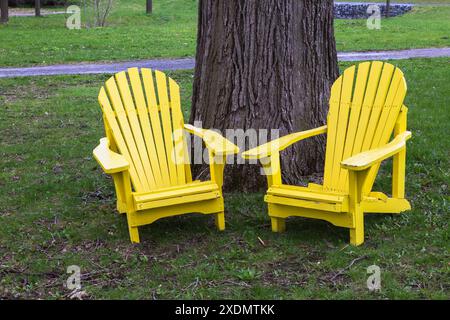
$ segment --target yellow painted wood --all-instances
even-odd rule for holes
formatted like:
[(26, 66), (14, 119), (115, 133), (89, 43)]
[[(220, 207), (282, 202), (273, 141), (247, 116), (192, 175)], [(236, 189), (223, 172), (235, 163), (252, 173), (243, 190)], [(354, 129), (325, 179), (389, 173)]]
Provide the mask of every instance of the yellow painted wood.
[(180, 90), (178, 84), (174, 80), (169, 78), (170, 100), (170, 107), (172, 118), (172, 124), (174, 135), (173, 133), (175, 163), (177, 172), (177, 179), (179, 184), (186, 183), (185, 166), (189, 161), (187, 151), (187, 147), (185, 139), (184, 123), (183, 116), (181, 111)]
[[(394, 66), (390, 64), (384, 64), (378, 87), (376, 92), (376, 96), (372, 107), (372, 111), (368, 122), (361, 151), (365, 151), (371, 148), (377, 126), (380, 125), (379, 121), (381, 112), (384, 108), (387, 94), (389, 88), (391, 84), (392, 75), (394, 70)], [(388, 109), (391, 106), (387, 106)]]
[(313, 136), (326, 133), (327, 131), (327, 126), (323, 126), (308, 130), (287, 135), (283, 137), (249, 150), (242, 153), (242, 157), (245, 159), (260, 159), (268, 157), (274, 152), (278, 152), (283, 150), (295, 143)]
[(342, 203), (345, 197), (341, 195), (330, 194), (326, 194), (322, 192), (321, 193), (312, 191), (305, 188), (293, 186), (279, 185), (273, 185), (268, 189), (267, 194), (278, 196), (283, 196), (289, 198), (301, 199), (308, 200), (312, 200), (317, 202), (336, 203)]
[(322, 202), (318, 200), (313, 200), (297, 199), (284, 196), (277, 196), (270, 194), (266, 194), (265, 199), (264, 197), (266, 203), (282, 204), (296, 207), (301, 208), (307, 208), (332, 212), (345, 212), (348, 208), (348, 203), (346, 202), (338, 203), (334, 203)]
[(359, 171), (367, 169), (384, 160), (403, 150), (406, 146), (406, 141), (411, 138), (411, 132), (405, 131), (397, 136), (389, 143), (379, 148), (360, 153), (342, 162), (342, 167), (349, 170), (355, 171)]
[(225, 230), (225, 217), (224, 212), (220, 212), (222, 213), (217, 213), (215, 216), (215, 224), (218, 230), (221, 231)]
[[(326, 126), (301, 133), (292, 134), (273, 141), (243, 153), (243, 157), (249, 159), (259, 159), (267, 176), (268, 190), (264, 200), (267, 202), (273, 231), (278, 233), (285, 228), (284, 219), (290, 216), (298, 216), (326, 220), (337, 226), (350, 228), (350, 244), (359, 245), (364, 242), (364, 213), (398, 213), (410, 209), (410, 203), (404, 198), (406, 147), (406, 142), (412, 135), (406, 128), (406, 115), (407, 109), (403, 104), (407, 89), (403, 74), (399, 69), (388, 63), (376, 61), (362, 63), (345, 70), (332, 86)], [(279, 151), (291, 144), (305, 138), (327, 132), (327, 139), (323, 185), (312, 183), (305, 187), (282, 185)], [(372, 189), (381, 161), (394, 156), (392, 191), (392, 197)], [(389, 143), (393, 132), (395, 136)]]
[[(392, 174), (393, 178), (392, 185), (392, 197), (397, 198), (403, 199), (405, 196), (405, 183), (406, 161), (406, 148), (395, 155), (393, 159), (393, 170)], [(406, 131), (407, 117), (407, 109), (404, 105), (398, 119), (398, 120), (395, 126), (394, 134), (397, 136)]]
[(208, 214), (217, 215), (215, 214), (223, 212), (224, 208), (223, 198), (219, 197), (213, 199), (196, 202), (175, 204), (168, 207), (160, 207), (136, 212), (132, 214), (132, 226), (140, 226), (150, 224), (162, 218), (170, 217), (174, 216), (195, 213)]
[(94, 149), (93, 153), (94, 157), (98, 162), (101, 166), (104, 172), (108, 174), (112, 174), (114, 173), (121, 172), (128, 169), (130, 164), (126, 161), (125, 157), (110, 150), (109, 147), (109, 142), (107, 138), (102, 138), (99, 145)]
[[(360, 115), (367, 83), (371, 62), (365, 62), (358, 65), (358, 70), (355, 83), (355, 87), (352, 101), (350, 107), (351, 107), (349, 121), (347, 130), (346, 135), (344, 149), (342, 159), (346, 159), (352, 155), (354, 143), (356, 136), (356, 132), (358, 128), (359, 119)], [(338, 185), (342, 187), (340, 189), (344, 190), (348, 190), (348, 174), (347, 170), (340, 170), (339, 180)]]
[(353, 221), (353, 227), (350, 228), (350, 244), (357, 246), (364, 242), (364, 213), (361, 206), (362, 195), (361, 193), (365, 178), (367, 177), (368, 169), (363, 171), (349, 171), (349, 213), (351, 214)]
[(286, 218), (295, 216), (300, 217), (324, 220), (329, 222), (336, 226), (349, 228), (353, 226), (353, 220), (351, 215), (347, 212), (333, 212), (321, 210), (306, 208), (300, 208), (295, 206), (291, 206), (287, 204), (282, 204), (268, 203), (268, 209), (270, 218)]
[(175, 165), (176, 161), (173, 142), (173, 134), (170, 111), (170, 107), (168, 98), (167, 85), (167, 80), (165, 74), (157, 70), (155, 73), (156, 78), (158, 98), (160, 109), (161, 116), (161, 120), (163, 132), (165, 151), (166, 149), (167, 162), (169, 170), (170, 184), (175, 185), (179, 184), (178, 179), (176, 167)]
[(201, 183), (188, 184), (181, 186), (177, 188), (167, 188), (156, 191), (145, 193), (134, 193), (134, 199), (136, 204), (148, 202), (173, 198), (189, 195), (196, 194), (215, 192), (219, 190), (219, 187), (214, 183), (210, 181), (206, 181)]
[(333, 167), (331, 177), (331, 185), (333, 190), (341, 190), (339, 183), (341, 171), (340, 167), (335, 165), (342, 159), (344, 149), (345, 141), (346, 140), (341, 137), (345, 137), (347, 131), (348, 123), (349, 112), (352, 98), (354, 78), (355, 71), (356, 67), (355, 66), (345, 69), (343, 75), (342, 86), (340, 100), (338, 104), (339, 108), (338, 116), (336, 133), (333, 160), (332, 159)]
[(409, 202), (405, 199), (397, 198), (387, 198), (386, 201), (380, 200), (372, 201), (368, 201), (364, 199), (361, 204), (362, 208), (365, 213), (391, 213), (389, 214), (400, 213), (410, 210), (411, 206)]
[[(106, 174), (112, 174), (117, 197), (117, 211), (126, 214), (131, 243), (140, 242), (139, 226), (151, 223), (161, 218), (190, 213), (213, 214), (217, 228), (224, 231), (225, 223), (222, 189), (224, 168), (226, 155), (237, 153), (239, 148), (214, 131), (189, 126), (185, 129), (181, 108), (179, 88), (175, 81), (167, 77), (162, 72), (156, 71), (154, 78), (152, 70), (131, 68), (124, 72), (120, 72), (109, 79), (99, 93), (99, 102), (102, 109), (106, 137), (101, 139), (99, 144), (92, 153)], [(184, 134), (186, 130), (202, 136), (210, 153), (211, 181), (192, 181), (186, 140)]]
[(155, 181), (147, 151), (146, 144), (144, 140), (143, 133), (139, 120), (137, 116), (137, 112), (130, 89), (130, 87), (127, 78), (126, 72), (120, 72), (115, 75), (116, 82), (125, 111), (128, 122), (130, 126), (133, 137), (138, 153), (134, 160), (136, 162), (141, 162), (143, 170), (148, 182), (148, 190), (155, 189), (157, 185)]
[[(397, 89), (394, 94), (390, 95), (394, 97), (387, 102), (391, 106), (389, 114), (386, 119), (383, 129), (381, 124), (379, 126), (381, 133), (377, 135), (381, 138), (372, 144), (372, 148), (376, 148), (385, 144), (388, 142), (391, 136), (403, 104), (407, 89), (403, 74), (399, 69), (396, 73), (397, 74), (398, 84)], [(365, 193), (369, 192), (375, 180), (379, 167), (378, 165), (372, 168), (363, 191)], [(402, 132), (406, 131), (406, 123), (405, 128)]]
[(112, 139), (108, 141), (114, 141), (114, 143), (117, 147), (119, 152), (125, 157), (125, 160), (130, 164), (129, 173), (135, 190), (140, 191), (144, 189), (141, 183), (141, 180), (137, 172), (138, 169), (135, 166), (120, 128), (113, 111), (106, 93), (105, 89), (102, 87), (99, 94), (99, 103), (102, 108), (105, 117), (111, 129), (112, 133)]
[(352, 155), (359, 154), (357, 153), (361, 152), (367, 127), (371, 114), (374, 101), (378, 87), (380, 77), (383, 64), (384, 63), (377, 61), (372, 62), (363, 102), (355, 138), (353, 147), (352, 151)]
[(147, 69), (143, 68), (141, 71), (142, 75), (142, 79), (147, 100), (148, 110), (154, 139), (157, 151), (159, 162), (161, 176), (163, 181), (162, 187), (169, 186), (171, 185), (171, 183), (167, 161), (167, 157), (164, 142), (163, 136), (163, 132), (161, 126), (161, 121), (159, 111), (159, 107), (156, 98), (156, 91), (154, 85), (154, 78), (151, 69)]
[[(140, 173), (139, 178), (142, 185), (143, 191), (150, 189), (148, 178), (144, 169), (143, 164), (140, 158), (139, 152), (135, 142), (126, 111), (125, 111), (116, 82), (114, 78), (110, 78), (110, 79), (106, 81), (106, 89), (108, 93), (111, 103), (113, 107), (121, 129), (121, 133), (123, 137), (126, 142), (129, 152), (137, 171)], [(115, 136), (120, 134), (114, 131)]]
[(271, 216), (271, 221), (272, 231), (275, 232), (281, 233), (285, 231), (286, 227), (285, 220), (284, 218), (272, 217)]
[(218, 133), (214, 131), (195, 127), (189, 124), (185, 124), (184, 127), (185, 130), (190, 133), (198, 136), (202, 138), (204, 142), (208, 149), (212, 151), (214, 155), (226, 155), (235, 154), (239, 152), (239, 147), (229, 141), (222, 136)]
[(339, 112), (339, 104), (341, 92), (343, 78), (341, 75), (335, 82), (332, 87), (331, 92), (330, 105), (328, 114), (327, 119), (328, 126), (327, 135), (327, 145), (325, 158), (324, 179), (324, 186), (330, 189), (333, 189), (332, 181), (333, 171), (335, 166), (333, 163), (335, 147), (335, 142), (337, 130), (337, 124)]
[(147, 149), (148, 157), (151, 164), (151, 168), (156, 185), (157, 186), (164, 186), (163, 180), (161, 175), (161, 171), (152, 128), (150, 124), (149, 113), (143, 89), (143, 86), (138, 68), (128, 68), (128, 73), (133, 94), (141, 126), (142, 131)]
[(155, 208), (162, 207), (169, 207), (178, 204), (184, 204), (192, 202), (198, 202), (212, 199), (221, 198), (221, 195), (219, 191), (215, 191), (211, 192), (201, 193), (181, 196), (178, 195), (174, 197), (158, 200), (153, 200), (145, 202), (136, 203), (137, 210), (142, 210)]

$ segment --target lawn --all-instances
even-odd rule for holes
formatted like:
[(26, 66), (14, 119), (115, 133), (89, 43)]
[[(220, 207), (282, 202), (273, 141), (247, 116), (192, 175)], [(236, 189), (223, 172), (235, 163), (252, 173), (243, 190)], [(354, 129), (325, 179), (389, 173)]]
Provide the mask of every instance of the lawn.
[[(449, 299), (449, 185), (450, 115), (448, 104), (450, 58), (395, 61), (405, 73), (409, 89), (406, 102), (410, 109), (408, 125), (414, 136), (408, 143), (407, 174), (407, 197), (411, 200), (413, 211), (399, 215), (366, 215), (366, 243), (359, 247), (348, 246), (348, 230), (315, 220), (293, 218), (288, 220), (286, 234), (271, 234), (262, 194), (225, 194), (227, 229), (223, 234), (215, 230), (213, 218), (195, 214), (165, 219), (140, 229), (142, 244), (130, 245), (125, 218), (116, 213), (112, 181), (101, 170), (92, 157), (92, 150), (103, 133), (100, 109), (96, 101), (97, 91), (108, 76), (70, 76), (0, 79), (0, 116), (0, 298), (64, 298), (70, 293), (63, 286), (68, 276), (66, 270), (69, 265), (79, 265), (83, 274), (82, 285), (89, 298), (163, 299), (178, 298), (246, 298), (270, 299), (274, 298), (401, 299), (420, 298)], [(187, 114), (192, 86), (192, 70), (170, 73), (182, 86), (182, 100)], [(374, 264), (381, 268), (382, 290), (374, 294), (366, 288), (367, 267)], [(379, 190), (390, 190), (389, 161), (382, 169), (381, 176), (376, 185)]]
[[(11, 17), (9, 24), (5, 26), (0, 26), (0, 66), (21, 66), (79, 62), (84, 61), (103, 61), (194, 56), (196, 44), (197, 14), (197, 0), (167, 0), (154, 2), (154, 13), (150, 16), (145, 15), (144, 0), (118, 0), (110, 18), (108, 27), (76, 30), (65, 29), (66, 15), (55, 15), (38, 18), (32, 17)], [(364, 19), (356, 20), (336, 20), (337, 50), (344, 51), (379, 50), (450, 46), (450, 6), (428, 7), (416, 7), (412, 12), (400, 17), (382, 20), (381, 30), (368, 30)]]

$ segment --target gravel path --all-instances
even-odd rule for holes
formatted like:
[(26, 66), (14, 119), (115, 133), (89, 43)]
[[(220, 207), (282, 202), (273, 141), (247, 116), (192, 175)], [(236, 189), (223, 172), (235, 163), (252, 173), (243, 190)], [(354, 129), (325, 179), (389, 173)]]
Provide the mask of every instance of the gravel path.
[[(185, 70), (194, 68), (195, 62), (193, 58), (183, 58), (181, 59), (169, 59), (141, 60), (122, 62), (100, 63), (83, 63), (54, 65), (19, 68), (0, 68), (0, 78), (30, 76), (66, 75), (75, 74), (112, 74), (131, 67), (143, 67), (164, 70)], [(450, 57), (450, 47), (446, 48), (435, 48), (386, 51), (362, 52), (346, 52), (338, 53), (338, 57), (340, 61), (386, 60), (418, 58)]]

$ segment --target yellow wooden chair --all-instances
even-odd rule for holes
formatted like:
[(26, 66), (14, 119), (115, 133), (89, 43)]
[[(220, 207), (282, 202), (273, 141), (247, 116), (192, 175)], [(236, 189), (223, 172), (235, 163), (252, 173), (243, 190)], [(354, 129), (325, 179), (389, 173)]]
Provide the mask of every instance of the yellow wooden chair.
[[(281, 232), (285, 230), (285, 217), (298, 216), (326, 220), (337, 226), (350, 228), (350, 243), (357, 246), (364, 242), (364, 213), (398, 213), (410, 209), (410, 204), (404, 197), (406, 149), (406, 142), (412, 135), (406, 130), (407, 110), (403, 103), (407, 88), (403, 73), (391, 64), (376, 61), (362, 63), (347, 69), (335, 82), (331, 89), (330, 106), (326, 125), (321, 127), (288, 135), (243, 153), (245, 159), (260, 159), (268, 179), (268, 189), (265, 199), (267, 203), (273, 232)], [(323, 185), (310, 183), (307, 187), (283, 185), (280, 164), (280, 152), (294, 143), (310, 137), (327, 133), (327, 139)], [(373, 184), (382, 161), (393, 156), (392, 189), (392, 198), (381, 192), (372, 191)], [(394, 137), (389, 143), (392, 133)]]
[[(125, 72), (120, 72), (106, 81), (105, 86), (101, 88), (98, 99), (102, 109), (106, 136), (93, 151), (94, 156), (105, 172), (113, 177), (117, 198), (117, 208), (120, 213), (126, 213), (131, 241), (135, 243), (139, 242), (138, 226), (149, 224), (160, 218), (194, 212), (206, 214), (215, 214), (216, 224), (219, 230), (225, 230), (224, 208), (222, 192), (223, 176), (226, 155), (237, 153), (239, 148), (214, 131), (206, 130), (184, 124), (181, 108), (179, 87), (176, 82), (157, 70), (154, 77), (152, 70), (132, 68)], [(184, 131), (200, 136), (208, 149), (211, 174), (211, 181), (192, 181)]]

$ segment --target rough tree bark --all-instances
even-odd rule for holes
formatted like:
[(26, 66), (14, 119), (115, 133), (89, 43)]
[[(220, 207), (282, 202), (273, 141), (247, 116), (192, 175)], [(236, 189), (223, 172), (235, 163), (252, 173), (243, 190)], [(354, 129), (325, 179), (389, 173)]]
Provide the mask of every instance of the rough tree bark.
[[(196, 63), (190, 123), (201, 120), (203, 128), (220, 129), (224, 134), (226, 129), (279, 129), (280, 135), (313, 128), (325, 124), (329, 94), (332, 83), (338, 76), (338, 69), (333, 24), (333, 0), (200, 0)], [(303, 176), (323, 170), (325, 137), (321, 136), (298, 143), (282, 152), (282, 168), (284, 181), (297, 185)], [(226, 165), (225, 189), (244, 190), (256, 190), (266, 185), (265, 177), (260, 175), (259, 165)], [(194, 167), (194, 175), (201, 178), (206, 174), (205, 166)]]

